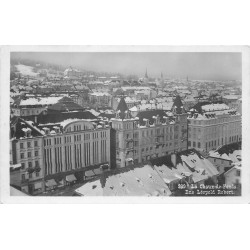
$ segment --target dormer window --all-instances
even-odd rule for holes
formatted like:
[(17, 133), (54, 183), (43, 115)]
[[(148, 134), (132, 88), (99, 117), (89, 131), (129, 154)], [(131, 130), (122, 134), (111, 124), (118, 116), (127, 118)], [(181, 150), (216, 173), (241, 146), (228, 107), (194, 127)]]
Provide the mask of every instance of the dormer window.
[(31, 130), (27, 130), (27, 137), (31, 137)]
[(58, 127), (53, 127), (55, 132), (56, 133), (60, 133), (60, 128)]
[(120, 118), (119, 113), (120, 112), (116, 112), (116, 119), (119, 119)]
[(130, 119), (130, 115), (129, 112), (125, 111), (125, 119)]
[(44, 131), (46, 135), (49, 135), (49, 128), (43, 128)]

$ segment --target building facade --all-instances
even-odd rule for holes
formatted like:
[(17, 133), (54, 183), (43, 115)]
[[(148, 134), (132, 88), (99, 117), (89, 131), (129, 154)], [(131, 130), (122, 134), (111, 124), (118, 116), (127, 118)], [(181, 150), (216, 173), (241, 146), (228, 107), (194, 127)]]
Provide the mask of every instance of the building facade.
[(10, 142), (12, 150), (12, 163), (15, 165), (20, 163), (20, 169), (17, 171), (10, 172), (10, 184), (17, 186), (21, 189), (20, 190), (26, 193), (35, 194), (41, 193), (44, 189), (43, 179), (44, 175), (43, 160), (43, 135), (30, 124), (20, 118), (14, 118), (11, 123), (11, 138)]
[(226, 105), (222, 103), (216, 104), (207, 104), (203, 105), (199, 103), (196, 110), (194, 107), (191, 111), (188, 117), (188, 126), (189, 130), (188, 137), (188, 147), (207, 152), (221, 146), (232, 143), (241, 141), (241, 115), (236, 111), (230, 108)]
[(51, 129), (44, 127), (42, 129), (46, 135), (44, 138), (44, 165), (45, 179), (47, 180), (56, 178), (59, 173), (64, 174), (59, 177), (62, 185), (67, 184), (67, 176), (77, 174), (81, 181), (90, 176), (86, 174), (87, 170), (95, 169), (94, 170), (102, 168), (103, 165), (110, 165), (110, 128), (104, 125), (97, 125), (93, 122), (81, 120), (77, 120), (75, 121), (65, 121), (62, 127), (55, 127)]
[(20, 164), (19, 170), (12, 171), (10, 176), (11, 184), (17, 187), (23, 192), (35, 195), (59, 186), (64, 186), (76, 181), (81, 181), (99, 174), (110, 168), (110, 126), (101, 121), (86, 119), (63, 119), (60, 121), (44, 124), (37, 122), (26, 121), (20, 118), (14, 117), (11, 127), (11, 157), (10, 162), (14, 165)]
[[(116, 114), (116, 118), (110, 119), (112, 120), (113, 138), (114, 138), (113, 142), (115, 145), (115, 161), (113, 158), (117, 168), (148, 161), (152, 158), (156, 158), (186, 149), (187, 145), (187, 114), (183, 111), (181, 101), (180, 103), (174, 102), (173, 107), (173, 113), (167, 115), (167, 113), (162, 110), (158, 110), (139, 112), (136, 117), (132, 117), (123, 97), (118, 106)], [(177, 98), (178, 102), (181, 100)]]

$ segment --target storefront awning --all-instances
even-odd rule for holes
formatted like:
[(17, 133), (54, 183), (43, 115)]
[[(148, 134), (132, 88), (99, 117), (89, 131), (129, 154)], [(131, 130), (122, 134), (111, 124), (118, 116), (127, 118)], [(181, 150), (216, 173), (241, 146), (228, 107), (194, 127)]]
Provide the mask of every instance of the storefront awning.
[(34, 186), (35, 191), (37, 189), (41, 189), (42, 187), (42, 183), (40, 181), (39, 183), (35, 183)]
[(99, 169), (95, 169), (92, 171), (96, 174), (94, 175), (99, 175), (103, 173), (103, 170)]
[(57, 185), (57, 184), (55, 180), (53, 179), (49, 179), (51, 180), (47, 180), (45, 185), (48, 187), (58, 186)]
[(90, 177), (95, 176), (95, 173), (91, 170), (87, 171), (85, 171), (85, 177)]
[(71, 175), (66, 176), (66, 181), (68, 182), (72, 182), (77, 180), (75, 176), (76, 175), (71, 174)]

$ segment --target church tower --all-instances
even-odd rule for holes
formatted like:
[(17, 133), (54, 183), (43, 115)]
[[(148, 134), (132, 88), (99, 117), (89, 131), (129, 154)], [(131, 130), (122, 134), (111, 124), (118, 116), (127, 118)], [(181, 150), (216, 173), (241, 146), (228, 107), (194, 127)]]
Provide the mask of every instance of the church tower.
[(147, 69), (146, 67), (145, 78), (146, 79), (148, 79), (148, 76)]

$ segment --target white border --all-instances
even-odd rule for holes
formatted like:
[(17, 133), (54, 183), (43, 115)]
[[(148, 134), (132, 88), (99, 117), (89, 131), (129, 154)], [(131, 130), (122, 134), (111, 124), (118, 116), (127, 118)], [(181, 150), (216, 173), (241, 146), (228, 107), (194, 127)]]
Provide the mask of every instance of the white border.
[[(0, 164), (1, 168), (0, 175), (0, 194), (0, 198), (3, 203), (79, 203), (207, 203), (249, 203), (250, 197), (250, 172), (249, 165), (250, 159), (248, 151), (250, 144), (248, 128), (250, 104), (249, 100), (250, 96), (250, 66), (249, 47), (245, 46), (158, 46), (103, 46), (98, 46), (5, 46), (1, 48), (1, 61), (0, 68), (1, 72), (0, 77), (1, 81), (0, 104), (0, 115), (1, 119), (0, 126), (1, 139), (0, 146)], [(9, 84), (10, 62), (10, 52), (242, 52), (242, 94), (243, 98), (242, 107), (243, 112), (242, 121), (242, 141), (242, 163), (243, 167), (242, 174), (242, 197), (31, 197), (14, 197), (9, 195), (9, 133), (6, 132), (9, 131)]]

